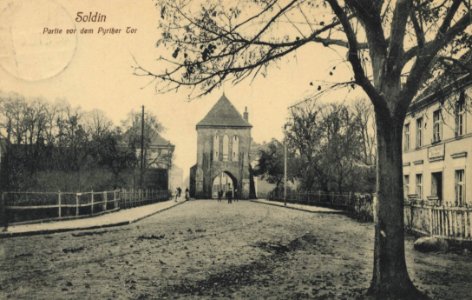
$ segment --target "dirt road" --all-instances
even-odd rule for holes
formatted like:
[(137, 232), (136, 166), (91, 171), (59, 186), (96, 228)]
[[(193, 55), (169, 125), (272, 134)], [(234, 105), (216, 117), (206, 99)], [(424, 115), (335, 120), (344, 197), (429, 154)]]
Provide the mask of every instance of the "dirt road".
[[(98, 230), (72, 232), (38, 236), (9, 238), (0, 240), (0, 299), (171, 299), (182, 298), (305, 299), (355, 299), (368, 287), (372, 269), (373, 225), (368, 223), (362, 224), (341, 215), (304, 212), (248, 202), (237, 202), (231, 205), (214, 201), (191, 201), (132, 225)], [(412, 240), (406, 242), (409, 271), (416, 285), (435, 299), (470, 299), (472, 292), (472, 254), (446, 253), (424, 254), (412, 251)]]

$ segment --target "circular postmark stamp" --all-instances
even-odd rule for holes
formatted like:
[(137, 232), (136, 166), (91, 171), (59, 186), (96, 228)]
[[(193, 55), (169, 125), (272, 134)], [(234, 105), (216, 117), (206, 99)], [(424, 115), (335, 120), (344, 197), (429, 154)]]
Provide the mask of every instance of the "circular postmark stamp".
[(8, 73), (23, 80), (34, 81), (47, 79), (57, 75), (67, 68), (75, 53), (77, 44), (77, 36), (73, 19), (64, 7), (51, 0), (9, 0), (0, 15), (0, 66)]

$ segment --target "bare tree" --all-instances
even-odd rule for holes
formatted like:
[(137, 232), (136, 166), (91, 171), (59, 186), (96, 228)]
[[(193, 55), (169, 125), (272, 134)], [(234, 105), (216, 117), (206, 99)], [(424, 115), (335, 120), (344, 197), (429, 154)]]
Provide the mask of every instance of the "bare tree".
[[(141, 145), (141, 134), (143, 134), (144, 150), (144, 169), (151, 166), (158, 167), (169, 167), (172, 165), (173, 151), (169, 151), (168, 147), (162, 148), (156, 147), (160, 145), (152, 145), (160, 138), (160, 134), (164, 129), (164, 128), (155, 115), (149, 112), (145, 114), (144, 121), (144, 133), (141, 132), (141, 113), (132, 111), (128, 115), (126, 119), (122, 121), (122, 127), (129, 146), (133, 149), (140, 149)], [(137, 154), (138, 157), (141, 154)]]
[[(404, 248), (402, 166), (402, 126), (410, 103), (426, 83), (434, 80), (445, 68), (445, 64), (457, 64), (461, 54), (470, 49), (471, 37), (467, 30), (470, 26), (472, 15), (468, 1), (460, 0), (429, 1), (423, 0), (372, 1), (368, 0), (251, 0), (234, 3), (223, 1), (206, 1), (202, 4), (186, 0), (163, 0), (158, 2), (161, 12), (162, 45), (172, 50), (172, 57), (160, 59), (165, 69), (153, 71), (138, 65), (134, 74), (160, 79), (158, 89), (164, 91), (185, 86), (198, 86), (203, 93), (207, 93), (228, 79), (236, 83), (249, 76), (265, 72), (268, 65), (310, 43), (321, 43), (325, 46), (345, 48), (348, 62), (353, 72), (353, 83), (361, 87), (374, 106), (377, 137), (377, 192), (379, 201), (376, 207), (377, 222), (375, 228), (374, 269), (370, 292), (394, 298), (409, 297), (422, 297), (410, 280), (405, 263)], [(464, 67), (458, 83), (471, 79), (470, 68)], [(352, 84), (338, 82), (332, 86)]]
[(359, 168), (359, 163), (363, 157), (360, 125), (356, 114), (350, 110), (346, 104), (319, 104), (315, 102), (306, 102), (292, 109), (289, 121), (285, 124), (285, 133), (290, 149), (296, 153), (296, 158), (300, 161), (297, 166), (298, 174), (302, 189), (309, 190), (338, 191), (359, 191), (357, 183), (362, 182), (361, 178), (354, 175)]
[(14, 93), (6, 93), (1, 95), (1, 109), (2, 113), (1, 115), (2, 119), (1, 124), (3, 130), (2, 134), (6, 139), (8, 143), (12, 143), (21, 144), (24, 142), (24, 137), (26, 132), (25, 123), (25, 115), (27, 104), (26, 99), (22, 96), (18, 94)]
[(328, 190), (329, 180), (325, 173), (322, 165), (321, 150), (321, 141), (323, 137), (323, 133), (322, 118), (319, 105), (315, 102), (305, 102), (304, 104), (294, 107), (290, 110), (290, 116), (289, 120), (285, 125), (285, 135), (289, 148), (292, 149), (299, 158), (301, 162), (297, 176), (301, 181), (301, 188), (308, 190), (315, 189)]
[(87, 133), (92, 137), (100, 137), (107, 133), (113, 129), (113, 124), (111, 120), (107, 117), (103, 111), (96, 109), (89, 112), (85, 113), (84, 118), (84, 128)]
[(323, 164), (323, 168), (328, 176), (335, 185), (338, 192), (342, 192), (349, 188), (353, 188), (352, 179), (356, 168), (361, 158), (360, 130), (358, 122), (356, 122), (354, 114), (350, 111), (348, 107), (342, 104), (331, 104), (321, 108), (323, 137), (322, 141), (321, 156)]
[(370, 166), (375, 164), (376, 152), (375, 154), (376, 146), (376, 132), (374, 115), (373, 106), (367, 99), (363, 98), (357, 98), (353, 103), (352, 108), (354, 113), (356, 117), (356, 122), (358, 125), (360, 130), (362, 146), (363, 162), (365, 165)]
[[(256, 166), (254, 168), (254, 175), (258, 176), (269, 183), (276, 184), (275, 191), (280, 192), (283, 186), (284, 170), (284, 144), (276, 139), (272, 139), (270, 142), (260, 145), (258, 152), (255, 156), (258, 157)], [(287, 153), (288, 160), (287, 169), (287, 179), (293, 183), (295, 178), (297, 167), (297, 161), (294, 156), (293, 152), (289, 150)]]

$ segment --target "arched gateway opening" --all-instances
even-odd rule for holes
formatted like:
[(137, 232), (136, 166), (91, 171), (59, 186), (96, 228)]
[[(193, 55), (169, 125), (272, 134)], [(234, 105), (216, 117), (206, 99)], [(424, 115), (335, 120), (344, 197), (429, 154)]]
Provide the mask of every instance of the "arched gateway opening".
[(218, 192), (222, 191), (223, 198), (225, 198), (228, 191), (232, 193), (232, 198), (236, 198), (238, 197), (237, 192), (237, 187), (238, 187), (236, 178), (229, 172), (225, 171), (219, 174), (213, 179), (212, 188), (212, 192), (211, 194), (213, 199), (217, 199), (218, 197)]

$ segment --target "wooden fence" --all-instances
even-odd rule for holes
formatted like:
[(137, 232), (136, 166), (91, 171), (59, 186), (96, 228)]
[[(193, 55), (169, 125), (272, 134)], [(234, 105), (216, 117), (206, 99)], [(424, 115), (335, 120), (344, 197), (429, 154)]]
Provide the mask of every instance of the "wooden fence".
[[(355, 217), (364, 221), (373, 220), (373, 195), (364, 193), (340, 193), (316, 191), (305, 191), (299, 192), (291, 191), (287, 193), (287, 197), (286, 201), (289, 203), (296, 203), (300, 204), (322, 206), (345, 210), (350, 213)], [(284, 196), (282, 192), (272, 192), (265, 195), (257, 195), (261, 198), (278, 201), (285, 201)]]
[(441, 205), (433, 205), (426, 202), (416, 201), (407, 201), (405, 204), (404, 212), (405, 220), (405, 227), (409, 230), (423, 235), (427, 235), (461, 241), (472, 241), (472, 207), (464, 206), (464, 207)]
[[(418, 234), (439, 237), (452, 240), (463, 241), (472, 241), (472, 206), (466, 206), (460, 207), (456, 206), (440, 205), (436, 202), (432, 201), (422, 201), (410, 199), (404, 202), (404, 220), (405, 228), (410, 231)], [(323, 206), (337, 208), (345, 210), (351, 213), (357, 218), (364, 220), (373, 220), (373, 203), (374, 195), (357, 193), (345, 193), (341, 194), (321, 192), (294, 192), (292, 191), (287, 193), (287, 203), (294, 203)], [(265, 195), (259, 195), (259, 198), (265, 198), (269, 200), (280, 201), (284, 201), (283, 193), (279, 192), (272, 192)]]
[[(343, 208), (347, 208), (350, 204), (353, 193), (338, 193), (315, 191), (305, 191), (301, 192), (289, 191), (287, 193), (287, 199), (286, 199), (288, 203), (294, 203), (312, 205), (324, 205), (334, 207)], [(283, 192), (272, 192), (265, 195), (259, 195), (259, 198), (263, 197), (269, 200), (284, 201), (284, 197)]]
[(114, 190), (110, 191), (103, 191), (97, 192), (93, 191), (80, 193), (58, 192), (2, 192), (0, 207), (3, 212), (3, 225), (14, 223), (25, 223), (69, 219), (97, 215), (121, 209), (139, 206), (163, 201), (169, 199), (169, 193), (165, 190)]

